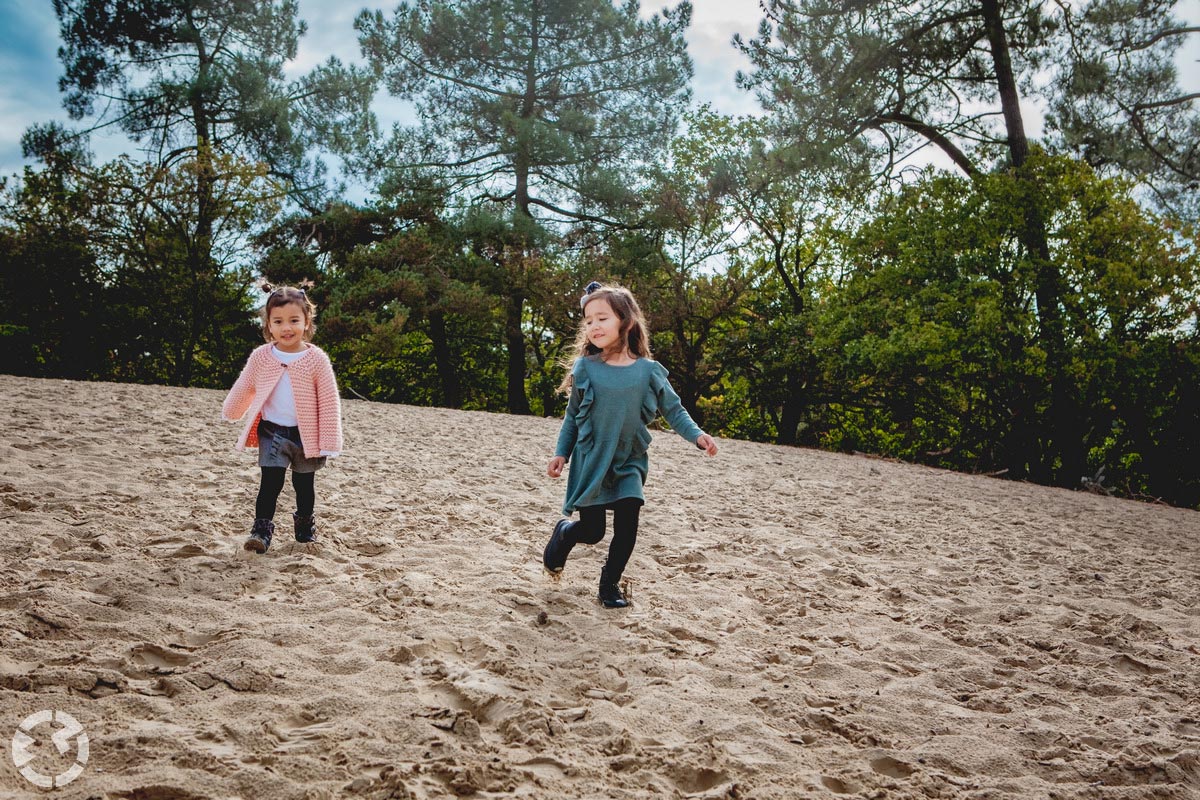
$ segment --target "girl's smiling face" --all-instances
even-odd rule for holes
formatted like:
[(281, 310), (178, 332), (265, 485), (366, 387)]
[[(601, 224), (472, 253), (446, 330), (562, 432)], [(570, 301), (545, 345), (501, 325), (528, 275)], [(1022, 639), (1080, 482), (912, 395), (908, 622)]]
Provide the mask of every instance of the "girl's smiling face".
[(275, 345), (279, 350), (290, 353), (299, 352), (304, 348), (304, 335), (308, 326), (308, 321), (304, 310), (299, 303), (288, 303), (271, 308), (268, 320), (268, 330), (272, 337)]
[(618, 352), (624, 349), (624, 343), (621, 330), (622, 321), (613, 309), (607, 299), (603, 297), (599, 297), (586, 304), (584, 311), (584, 323), (588, 341), (603, 352)]

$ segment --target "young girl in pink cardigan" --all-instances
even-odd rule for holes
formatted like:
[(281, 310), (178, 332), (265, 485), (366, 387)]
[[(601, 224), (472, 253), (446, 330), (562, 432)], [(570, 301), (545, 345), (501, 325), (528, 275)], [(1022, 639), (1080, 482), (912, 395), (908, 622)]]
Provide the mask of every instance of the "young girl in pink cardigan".
[(269, 295), (263, 310), (263, 333), (267, 343), (254, 350), (224, 402), (222, 414), (228, 420), (248, 418), (237, 444), (238, 450), (257, 446), (262, 474), (252, 531), (243, 548), (262, 554), (269, 548), (274, 531), (273, 518), (288, 466), (292, 467), (292, 484), (296, 494), (297, 510), (293, 515), (295, 541), (307, 544), (316, 540), (314, 472), (325, 464), (326, 458), (339, 455), (342, 448), (340, 401), (335, 377), (327, 353), (309, 342), (314, 331), (315, 307), (302, 288), (263, 286)]

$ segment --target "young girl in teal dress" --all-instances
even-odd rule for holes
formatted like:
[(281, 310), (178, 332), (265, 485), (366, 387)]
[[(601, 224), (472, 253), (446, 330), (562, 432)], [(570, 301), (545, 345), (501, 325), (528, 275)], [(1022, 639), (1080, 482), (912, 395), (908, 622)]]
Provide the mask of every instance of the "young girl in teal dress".
[(598, 600), (606, 609), (629, 606), (618, 584), (634, 548), (648, 465), (647, 448), (652, 438), (646, 426), (661, 414), (675, 431), (711, 456), (717, 455), (717, 443), (695, 424), (668, 381), (668, 371), (651, 357), (647, 324), (633, 295), (626, 288), (592, 282), (581, 299), (583, 315), (577, 337), (573, 365), (559, 390), (570, 393), (554, 456), (548, 464), (547, 475), (558, 478), (569, 459), (571, 463), (562, 511), (568, 517), (578, 509), (580, 520), (563, 519), (557, 523), (543, 553), (543, 565), (553, 576), (561, 573), (571, 549), (578, 543), (595, 545), (605, 536), (606, 510), (613, 511), (613, 536), (599, 582)]

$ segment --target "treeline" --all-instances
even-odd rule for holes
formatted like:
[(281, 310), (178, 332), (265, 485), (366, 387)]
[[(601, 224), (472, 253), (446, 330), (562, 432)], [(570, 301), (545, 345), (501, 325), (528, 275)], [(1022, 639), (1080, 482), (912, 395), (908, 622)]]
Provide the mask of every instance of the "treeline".
[[(580, 287), (592, 279), (620, 281), (635, 290), (654, 327), (653, 345), (690, 412), (713, 434), (878, 454), (927, 464), (1200, 507), (1200, 314), (1195, 189), (1200, 172), (1193, 101), (1179, 89), (1169, 58), (1186, 32), (1163, 3), (1150, 13), (1103, 1), (1077, 10), (1016, 3), (856, 4), (831, 15), (820, 2), (769, 3), (759, 37), (741, 46), (755, 70), (739, 79), (768, 109), (760, 119), (732, 119), (689, 105), (688, 3), (643, 20), (635, 6), (510, 0), (402, 5), (390, 16), (365, 11), (356, 21), (365, 67), (330, 61), (297, 80), (283, 77), (302, 31), (293, 3), (113, 3), (56, 4), (62, 26), (65, 104), (84, 127), (35, 126), (25, 136), (26, 153), (40, 162), (8, 185), (0, 212), (0, 370), (21, 374), (227, 387), (260, 335), (254, 315), (257, 281), (308, 282), (320, 309), (317, 340), (332, 355), (346, 393), (375, 400), (547, 415), (561, 414), (561, 360), (574, 335)], [(97, 165), (86, 149), (86, 131), (112, 119), (144, 147), (140, 154)], [(417, 122), (382, 132), (369, 106), (378, 86), (413, 104)], [(320, 162), (331, 155), (374, 187), (366, 202), (347, 203)], [(1019, 90), (1037, 76), (1048, 132), (1034, 141), (1024, 131)], [(906, 157), (922, 145), (940, 151), (947, 168), (905, 169)]]

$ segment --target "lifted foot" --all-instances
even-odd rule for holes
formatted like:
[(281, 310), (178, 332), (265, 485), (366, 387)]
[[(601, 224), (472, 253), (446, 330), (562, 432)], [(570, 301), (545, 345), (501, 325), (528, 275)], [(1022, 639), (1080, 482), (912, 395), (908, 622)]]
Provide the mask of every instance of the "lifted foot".
[(550, 576), (556, 579), (560, 577), (568, 556), (573, 546), (573, 542), (568, 542), (565, 537), (565, 530), (572, 522), (568, 519), (562, 519), (555, 525), (553, 533), (544, 550), (543, 557), (543, 567)]

